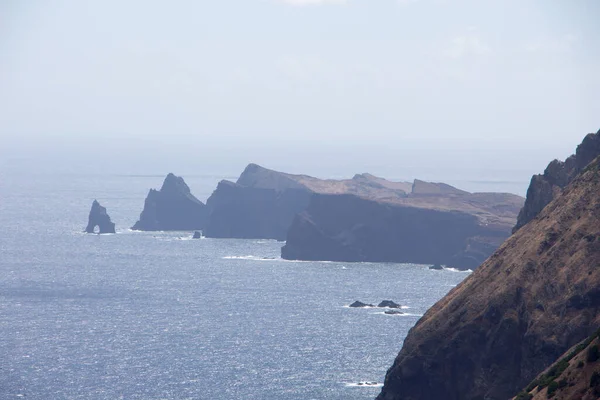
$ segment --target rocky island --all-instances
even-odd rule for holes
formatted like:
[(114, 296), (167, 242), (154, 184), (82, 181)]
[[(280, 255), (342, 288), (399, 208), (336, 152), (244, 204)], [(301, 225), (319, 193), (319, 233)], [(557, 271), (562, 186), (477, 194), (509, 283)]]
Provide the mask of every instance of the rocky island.
[(203, 229), (207, 218), (207, 210), (205, 204), (192, 195), (189, 187), (182, 178), (169, 173), (165, 179), (160, 190), (150, 189), (147, 197), (145, 201), (144, 208), (139, 219), (132, 228), (133, 230), (148, 231), (174, 231), (183, 230), (194, 231)]
[[(97, 233), (102, 234), (111, 233), (115, 233), (115, 223), (112, 222), (110, 217), (107, 212), (106, 208), (100, 205), (100, 203), (96, 200), (94, 200), (89, 214), (87, 226), (85, 230), (86, 233)], [(95, 231), (96, 227), (98, 228), (98, 232)]]
[[(582, 167), (540, 212), (523, 225), (478, 269), (431, 308), (410, 331), (393, 365), (388, 371), (378, 400), (425, 400), (429, 399), (472, 400), (478, 399), (503, 400), (518, 395), (518, 399), (547, 398), (547, 390), (572, 392), (578, 387), (583, 391), (571, 398), (598, 398), (593, 393), (600, 384), (600, 376), (591, 381), (594, 372), (598, 371), (598, 364), (589, 365), (566, 351), (584, 340), (583, 348), (593, 347), (594, 335), (600, 324), (600, 156), (586, 166)], [(532, 204), (529, 195), (535, 195), (536, 190), (529, 190), (527, 201)], [(568, 369), (570, 376), (564, 375)]]

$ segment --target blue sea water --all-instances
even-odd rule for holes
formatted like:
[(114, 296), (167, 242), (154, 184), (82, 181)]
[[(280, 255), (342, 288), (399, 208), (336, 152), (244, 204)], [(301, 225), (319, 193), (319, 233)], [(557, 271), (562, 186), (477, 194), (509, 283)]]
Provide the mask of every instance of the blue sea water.
[[(426, 266), (365, 263), (291, 262), (279, 259), (280, 242), (263, 240), (190, 240), (191, 232), (143, 233), (128, 230), (140, 213), (147, 190), (161, 185), (162, 176), (139, 176), (108, 174), (53, 174), (42, 173), (4, 174), (0, 183), (0, 399), (373, 399), (381, 388), (357, 385), (365, 381), (382, 383), (406, 335), (421, 315), (434, 303), (469, 274), (462, 272), (429, 270)], [(119, 233), (113, 235), (87, 235), (82, 233), (92, 199), (96, 198), (107, 207)], [(355, 309), (346, 307), (356, 299), (374, 304), (386, 298), (404, 304), (404, 315), (384, 315), (380, 309)], [(222, 176), (185, 177), (197, 197), (205, 200)]]

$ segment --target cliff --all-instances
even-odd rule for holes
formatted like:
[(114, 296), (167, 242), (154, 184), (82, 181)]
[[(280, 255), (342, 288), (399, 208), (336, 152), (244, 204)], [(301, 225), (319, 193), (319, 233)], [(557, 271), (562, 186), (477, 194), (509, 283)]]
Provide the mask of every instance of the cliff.
[(307, 208), (311, 192), (301, 188), (291, 188), (280, 190), (272, 188), (262, 188), (248, 187), (228, 181), (221, 181), (215, 191), (207, 201), (207, 206), (211, 213), (204, 231), (205, 237), (220, 238), (257, 238), (283, 240), (295, 214)]
[(191, 194), (189, 187), (182, 178), (169, 173), (165, 179), (160, 190), (151, 189), (148, 194), (140, 218), (132, 228), (133, 230), (150, 231), (191, 230), (200, 230), (204, 227), (207, 216), (207, 210), (204, 204)]
[[(523, 199), (516, 195), (489, 193), (471, 194), (441, 183), (430, 183), (417, 180), (413, 182), (393, 182), (367, 174), (357, 174), (351, 179), (338, 180), (317, 178), (304, 175), (296, 175), (270, 170), (254, 164), (249, 164), (236, 182), (222, 181), (207, 202), (209, 216), (204, 233), (208, 237), (253, 238), (267, 238), (284, 240), (296, 214), (306, 209), (313, 195), (353, 195), (363, 199), (409, 207), (451, 212), (455, 211), (476, 216), (481, 225), (490, 225), (494, 231), (500, 226), (504, 237), (510, 233), (510, 229), (515, 223), (518, 210), (522, 207)], [(473, 240), (473, 249), (489, 248), (482, 241)], [(494, 239), (493, 249), (502, 241)]]
[(115, 224), (111, 220), (110, 216), (109, 216), (105, 207), (101, 206), (97, 200), (94, 200), (89, 214), (87, 226), (85, 230), (86, 233), (94, 233), (97, 226), (99, 231), (97, 233), (101, 234), (110, 233), (115, 233)]
[(388, 370), (379, 400), (400, 399), (404, 400), (429, 399), (465, 400), (477, 399), (503, 400), (515, 395), (568, 349), (593, 333), (600, 323), (600, 159), (599, 157), (568, 185), (531, 221), (516, 232), (478, 269), (429, 310), (410, 331), (392, 367)]
[(283, 259), (345, 261), (395, 262), (429, 264), (442, 264), (460, 269), (476, 269), (510, 235), (523, 199), (516, 195), (501, 193), (469, 193), (442, 183), (433, 183), (415, 180), (410, 192), (395, 196), (368, 196), (317, 194), (313, 196), (307, 209), (296, 216), (288, 232), (286, 245), (282, 249), (281, 255)]
[(475, 268), (500, 245), (508, 234), (510, 226), (486, 225), (480, 224), (476, 216), (461, 211), (444, 211), (369, 200), (352, 195), (314, 195), (308, 208), (296, 217), (288, 233), (286, 245), (282, 249), (282, 258), (289, 259), (344, 261), (395, 262), (430, 264), (442, 264), (464, 269)]
[(399, 182), (392, 182), (366, 174), (359, 175), (347, 180), (325, 180), (303, 175), (289, 174), (268, 169), (255, 164), (249, 164), (235, 183), (225, 180), (220, 182), (216, 189), (207, 201), (209, 216), (204, 232), (205, 236), (216, 238), (257, 238), (285, 240), (287, 232), (296, 214), (306, 209), (312, 194), (319, 193), (355, 193), (362, 196), (370, 196), (382, 198), (404, 196), (412, 184)]
[(531, 180), (528, 190), (525, 204), (518, 216), (517, 223), (513, 229), (514, 232), (536, 217), (542, 209), (561, 193), (562, 189), (570, 183), (574, 177), (578, 175), (593, 159), (600, 155), (600, 130), (595, 134), (589, 133), (577, 148), (576, 153), (563, 162), (558, 160), (553, 160), (541, 175), (534, 175)]

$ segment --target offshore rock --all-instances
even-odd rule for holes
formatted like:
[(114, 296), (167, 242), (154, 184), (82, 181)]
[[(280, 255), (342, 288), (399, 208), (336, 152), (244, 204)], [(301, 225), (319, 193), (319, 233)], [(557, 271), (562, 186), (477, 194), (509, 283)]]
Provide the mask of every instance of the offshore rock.
[(102, 234), (109, 233), (115, 233), (115, 223), (112, 222), (110, 216), (109, 216), (105, 207), (101, 206), (97, 200), (94, 200), (90, 211), (88, 220), (88, 224), (85, 230), (86, 233), (96, 233), (95, 230), (98, 226), (98, 233)]
[(192, 237), (194, 239), (201, 239), (201, 232), (199, 231), (195, 231)]
[(403, 312), (396, 310), (388, 310), (384, 311), (384, 314), (391, 315), (400, 315), (404, 314)]
[(385, 300), (381, 302), (380, 302), (377, 307), (384, 308), (401, 308), (401, 305), (394, 302), (394, 301), (389, 300)]
[(358, 300), (353, 303), (349, 305), (349, 307), (356, 308), (373, 307), (375, 307), (371, 304), (364, 303)]
[(200, 230), (204, 227), (207, 216), (207, 210), (204, 204), (191, 194), (189, 187), (182, 178), (169, 173), (165, 179), (161, 188), (159, 191), (151, 189), (145, 201), (144, 207), (139, 220), (132, 228), (133, 230), (148, 231)]
[(558, 160), (553, 160), (548, 166), (542, 175), (534, 175), (531, 180), (527, 193), (526, 201), (518, 216), (517, 223), (512, 231), (515, 232), (538, 215), (545, 206), (561, 193), (562, 189), (566, 186), (593, 160), (600, 155), (600, 129), (596, 134), (589, 133), (577, 148), (576, 153), (563, 162)]

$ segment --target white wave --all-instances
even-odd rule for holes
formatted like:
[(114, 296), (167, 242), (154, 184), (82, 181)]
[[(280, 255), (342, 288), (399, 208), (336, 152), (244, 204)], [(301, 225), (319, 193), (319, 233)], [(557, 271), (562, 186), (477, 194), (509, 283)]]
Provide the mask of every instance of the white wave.
[(376, 306), (372, 306), (354, 307), (350, 307), (350, 305), (344, 305), (343, 308), (360, 309), (374, 309), (379, 308)]
[(263, 244), (276, 243), (280, 243), (275, 240), (265, 239), (261, 240), (256, 240), (252, 242), (255, 244)]
[(280, 258), (274, 257), (263, 257), (251, 255), (246, 255), (248, 256), (225, 256), (221, 258), (226, 259), (232, 259), (243, 260), (262, 261), (287, 261)]
[(351, 387), (370, 388), (374, 388), (383, 387), (383, 383), (380, 383), (368, 381), (363, 381), (365, 382), (352, 383), (346, 382), (343, 384), (347, 387)]
[(444, 270), (446, 271), (459, 272), (466, 273), (470, 273), (474, 271), (470, 269), (464, 270), (456, 269), (458, 268), (445, 267)]
[(331, 264), (336, 262), (330, 261), (321, 261), (299, 260), (290, 260), (284, 259), (280, 257), (267, 257), (250, 255), (242, 256), (236, 256), (230, 255), (232, 256), (225, 256), (221, 259), (234, 259), (241, 260), (262, 261), (266, 261), (288, 263), (310, 263)]
[(395, 317), (395, 316), (404, 317), (421, 317), (424, 315), (422, 314), (407, 313), (397, 314), (387, 314), (384, 312), (375, 312), (377, 313), (372, 313), (374, 314), (390, 316)]

